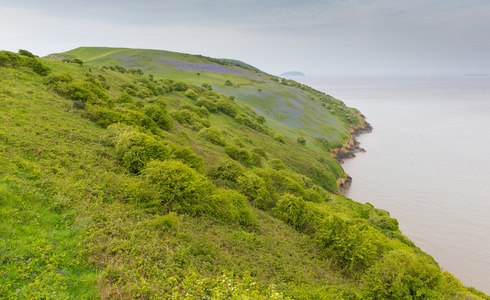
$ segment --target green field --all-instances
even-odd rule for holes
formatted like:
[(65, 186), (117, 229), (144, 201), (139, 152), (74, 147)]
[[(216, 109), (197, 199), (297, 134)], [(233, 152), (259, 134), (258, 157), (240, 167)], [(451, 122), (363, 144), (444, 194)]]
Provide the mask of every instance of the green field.
[(386, 212), (341, 196), (337, 183), (347, 176), (330, 152), (350, 140), (350, 130), (363, 126), (365, 122), (357, 110), (347, 107), (339, 100), (303, 85), (266, 74), (241, 62), (162, 51), (119, 48), (81, 48), (55, 55), (58, 59), (38, 58), (1, 51), (0, 61), (0, 299), (465, 299), (490, 299), (482, 293), (464, 286), (401, 233), (397, 221)]

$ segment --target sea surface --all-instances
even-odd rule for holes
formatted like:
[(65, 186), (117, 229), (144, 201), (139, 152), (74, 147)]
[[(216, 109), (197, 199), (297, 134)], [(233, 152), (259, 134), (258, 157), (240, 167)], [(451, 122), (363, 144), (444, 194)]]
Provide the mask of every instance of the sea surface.
[(356, 154), (356, 158), (348, 160), (342, 165), (346, 173), (353, 177), (353, 183), (346, 196), (362, 203), (368, 202), (379, 208), (389, 211), (393, 217), (398, 219), (402, 232), (424, 251), (434, 257), (442, 268), (456, 276), (467, 286), (471, 286), (490, 295), (490, 77), (478, 76), (412, 77), (306, 77), (294, 77), (294, 79), (340, 99), (348, 106), (358, 108), (374, 128), (372, 133), (361, 135), (358, 140), (367, 152)]

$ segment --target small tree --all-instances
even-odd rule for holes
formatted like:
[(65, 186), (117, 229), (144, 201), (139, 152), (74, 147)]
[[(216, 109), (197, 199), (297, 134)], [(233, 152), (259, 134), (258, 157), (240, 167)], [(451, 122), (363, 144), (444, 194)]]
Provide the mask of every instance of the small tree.
[(26, 56), (31, 58), (35, 58), (36, 56), (30, 52), (26, 50), (21, 49), (17, 52), (21, 55)]
[(83, 61), (79, 59), (75, 58), (73, 61), (81, 66), (83, 66)]

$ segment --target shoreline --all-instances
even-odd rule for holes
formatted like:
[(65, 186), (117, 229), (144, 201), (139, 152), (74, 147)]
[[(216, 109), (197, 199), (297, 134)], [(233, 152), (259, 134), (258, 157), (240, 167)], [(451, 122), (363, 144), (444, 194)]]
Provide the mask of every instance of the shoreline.
[[(362, 152), (366, 152), (366, 150), (360, 147), (360, 142), (358, 142), (356, 138), (362, 134), (372, 133), (373, 127), (367, 122), (365, 122), (362, 127), (356, 128), (351, 132), (351, 140), (345, 145), (341, 148), (335, 149), (332, 153), (339, 163), (343, 164), (345, 159), (351, 159), (356, 157), (355, 153)], [(342, 178), (337, 181), (339, 188), (340, 193), (343, 194), (349, 189), (352, 183), (352, 177), (345, 173), (345, 178)]]

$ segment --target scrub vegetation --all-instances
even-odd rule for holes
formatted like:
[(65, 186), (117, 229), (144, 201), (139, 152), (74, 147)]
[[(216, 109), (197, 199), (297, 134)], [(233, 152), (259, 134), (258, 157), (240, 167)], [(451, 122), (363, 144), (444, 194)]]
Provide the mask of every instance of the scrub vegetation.
[(351, 131), (366, 124), (358, 111), (347, 107), (340, 101), (301, 84), (269, 75), (244, 63), (162, 51), (102, 48), (80, 48), (69, 52), (52, 56), (59, 59), (39, 58), (24, 50), (18, 54), (2, 51), (0, 56), (0, 297), (8, 299), (380, 299), (490, 299), (481, 292), (465, 287), (400, 232), (397, 220), (368, 203), (360, 204), (341, 195), (337, 184), (347, 176), (330, 152), (348, 142)]

